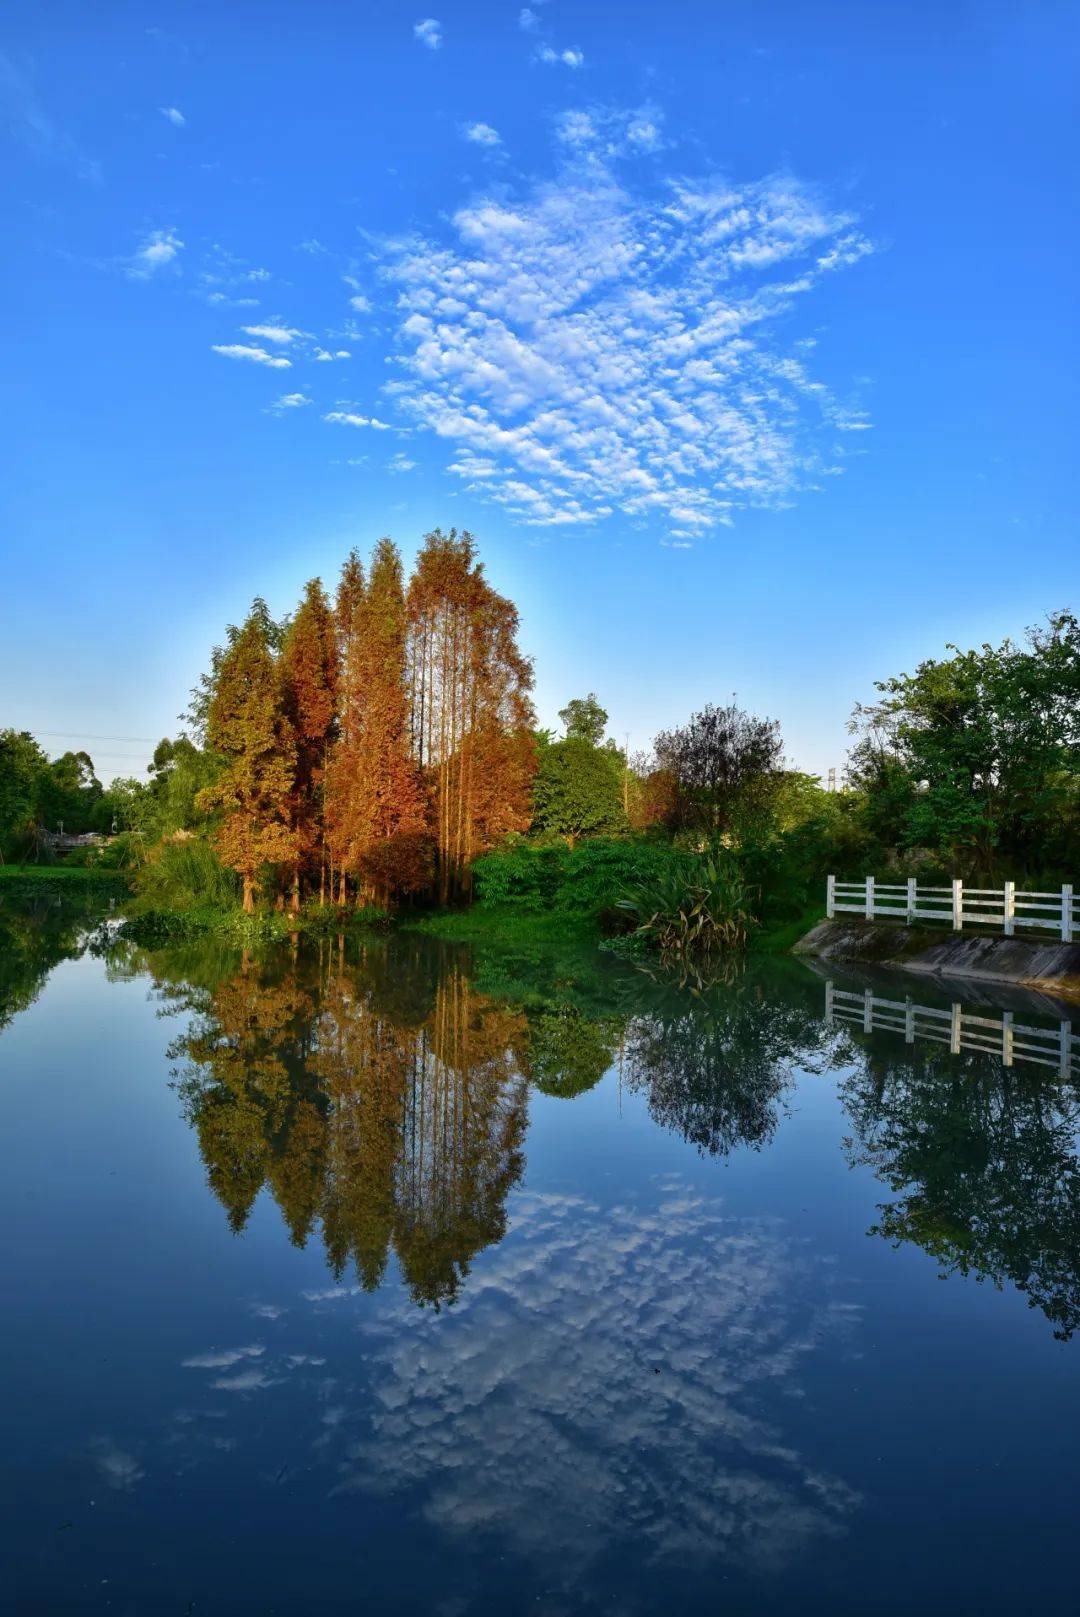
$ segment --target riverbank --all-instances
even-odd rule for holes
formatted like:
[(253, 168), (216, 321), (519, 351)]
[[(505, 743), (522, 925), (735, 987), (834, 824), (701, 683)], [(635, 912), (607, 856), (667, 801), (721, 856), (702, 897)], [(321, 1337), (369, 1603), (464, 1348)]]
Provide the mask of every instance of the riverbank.
[(1007, 937), (956, 933), (849, 918), (820, 922), (795, 944), (794, 953), (847, 963), (890, 967), (927, 976), (1010, 983), (1051, 991), (1059, 997), (1080, 1000), (1080, 944), (1066, 944), (1049, 938)]
[(0, 865), (0, 896), (31, 896), (52, 893), (88, 893), (99, 891), (112, 897), (130, 894), (131, 888), (126, 872), (95, 869), (79, 866), (53, 865)]

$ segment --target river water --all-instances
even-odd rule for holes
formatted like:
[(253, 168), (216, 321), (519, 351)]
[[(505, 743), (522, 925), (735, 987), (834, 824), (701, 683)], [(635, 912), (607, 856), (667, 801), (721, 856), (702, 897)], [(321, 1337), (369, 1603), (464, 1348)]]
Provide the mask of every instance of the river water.
[[(932, 1039), (959, 992), (875, 978), (874, 1001), (918, 1001), (918, 1016), (869, 1027), (839, 1013), (870, 981), (826, 977), (793, 960), (763, 961), (704, 991), (592, 953), (454, 948), (417, 937), (319, 942), (252, 958), (204, 944), (141, 950), (94, 915), (43, 903), (0, 915), (0, 1038), (3, 1423), (5, 1608), (19, 1613), (276, 1614), (889, 1613), (1074, 1609), (1080, 1465), (1080, 1211), (1075, 1071)], [(964, 1014), (1061, 1033), (1062, 1010), (1018, 995), (995, 1004), (982, 993)]]

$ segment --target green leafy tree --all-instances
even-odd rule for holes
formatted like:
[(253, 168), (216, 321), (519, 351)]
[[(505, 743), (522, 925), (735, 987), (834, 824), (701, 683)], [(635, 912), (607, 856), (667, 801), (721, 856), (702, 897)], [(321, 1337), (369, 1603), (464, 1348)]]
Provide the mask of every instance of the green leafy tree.
[(607, 711), (602, 707), (594, 693), (590, 693), (584, 698), (573, 699), (559, 713), (568, 740), (580, 740), (593, 747), (599, 747), (603, 739), (608, 717)]
[(297, 843), (290, 815), (290, 796), (295, 773), (295, 746), (290, 727), (282, 709), (280, 680), (266, 627), (255, 609), (221, 659), (207, 716), (209, 744), (224, 757), (224, 769), (219, 779), (199, 795), (202, 808), (221, 811), (222, 817), (214, 836), (220, 858), (242, 876), (244, 911), (253, 912), (256, 877), (265, 865), (292, 865)]
[(582, 837), (618, 834), (627, 828), (623, 797), (623, 766), (621, 754), (598, 747), (579, 737), (569, 738), (540, 748), (533, 786), (534, 829), (564, 837), (571, 848)]
[(8, 729), (0, 732), (0, 859), (9, 859), (19, 844), (24, 845), (31, 836), (38, 819), (42, 783), (48, 770), (48, 760), (38, 744), (29, 733)]
[(1080, 852), (1080, 624), (1072, 613), (1052, 613), (1045, 628), (1030, 629), (1022, 647), (1009, 640), (966, 652), (950, 645), (951, 657), (923, 661), (914, 671), (879, 683), (880, 703), (856, 709), (851, 726), (858, 736), (849, 764), (849, 780), (877, 802), (878, 830), (904, 848), (925, 848), (949, 857), (961, 870), (991, 872), (1001, 864), (1018, 873), (1071, 864)]

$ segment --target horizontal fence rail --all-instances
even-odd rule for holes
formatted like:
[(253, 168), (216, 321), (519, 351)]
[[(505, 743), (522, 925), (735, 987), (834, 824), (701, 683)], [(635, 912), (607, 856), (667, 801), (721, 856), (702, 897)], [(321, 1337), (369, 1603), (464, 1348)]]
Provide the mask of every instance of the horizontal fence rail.
[(1080, 1074), (1080, 1035), (1073, 1033), (1071, 1021), (1061, 1021), (1056, 1028), (1043, 1028), (1015, 1021), (1010, 1011), (997, 1018), (976, 1015), (955, 1001), (949, 1009), (875, 996), (870, 988), (861, 993), (839, 989), (829, 980), (825, 990), (825, 1012), (827, 1025), (847, 1024), (864, 1032), (887, 1031), (903, 1035), (909, 1045), (920, 1038), (947, 1045), (953, 1054), (970, 1051), (994, 1055), (1007, 1067), (1024, 1062), (1053, 1069), (1062, 1080)]
[(830, 874), (826, 880), (826, 909), (829, 920), (840, 914), (856, 914), (868, 919), (882, 919), (908, 924), (921, 920), (949, 924), (955, 932), (974, 925), (1010, 937), (1025, 929), (1039, 929), (1055, 933), (1063, 943), (1072, 943), (1080, 930), (1076, 915), (1073, 884), (1063, 885), (1058, 893), (1018, 889), (1013, 881), (996, 888), (975, 888), (955, 879), (947, 886), (925, 885), (911, 878), (905, 882), (879, 882), (871, 875), (860, 881), (842, 881)]

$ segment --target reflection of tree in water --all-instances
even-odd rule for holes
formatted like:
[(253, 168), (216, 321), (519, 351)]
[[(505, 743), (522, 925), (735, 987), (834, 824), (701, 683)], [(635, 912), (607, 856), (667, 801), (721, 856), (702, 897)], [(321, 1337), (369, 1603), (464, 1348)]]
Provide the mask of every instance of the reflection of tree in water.
[(626, 1040), (624, 1077), (629, 1087), (646, 1094), (650, 1115), (661, 1125), (680, 1133), (703, 1154), (727, 1154), (742, 1144), (759, 1149), (773, 1139), (794, 1066), (811, 1067), (832, 1043), (818, 1012), (803, 1003), (801, 997), (781, 997), (765, 992), (751, 977), (717, 991), (689, 997), (684, 993), (661, 998), (653, 1011), (630, 1021)]
[(210, 1183), (236, 1230), (242, 1229), (261, 1187), (268, 1186), (296, 1243), (303, 1246), (318, 1223), (331, 1268), (339, 1278), (351, 1264), (368, 1290), (381, 1283), (393, 1247), (415, 1301), (434, 1304), (453, 1299), (473, 1257), (505, 1233), (505, 1197), (522, 1174), (527, 1082), (514, 1053), (521, 1040), (522, 1017), (478, 995), (455, 964), (437, 974), (409, 971), (410, 960), (377, 946), (347, 967), (334, 955), (317, 970), (293, 962), (247, 965), (197, 993), (195, 1025), (173, 1048), (187, 1063), (181, 1086), (189, 1119), (196, 1128)]
[(94, 921), (100, 917), (102, 909), (100, 897), (90, 901), (67, 898), (63, 902), (49, 896), (13, 899), (5, 897), (0, 908), (0, 1030), (34, 1002), (53, 968), (64, 960), (78, 958), (88, 946), (94, 947)]
[(896, 1244), (912, 1241), (936, 1259), (944, 1272), (1016, 1285), (1053, 1325), (1055, 1337), (1067, 1340), (1080, 1325), (1080, 1175), (1076, 1147), (1080, 1102), (1075, 1087), (1005, 1067), (991, 1056), (920, 1050), (886, 1054), (869, 1049), (840, 1090), (856, 1133), (846, 1144), (851, 1161), (868, 1165), (899, 1197), (884, 1207), (873, 1231)]

